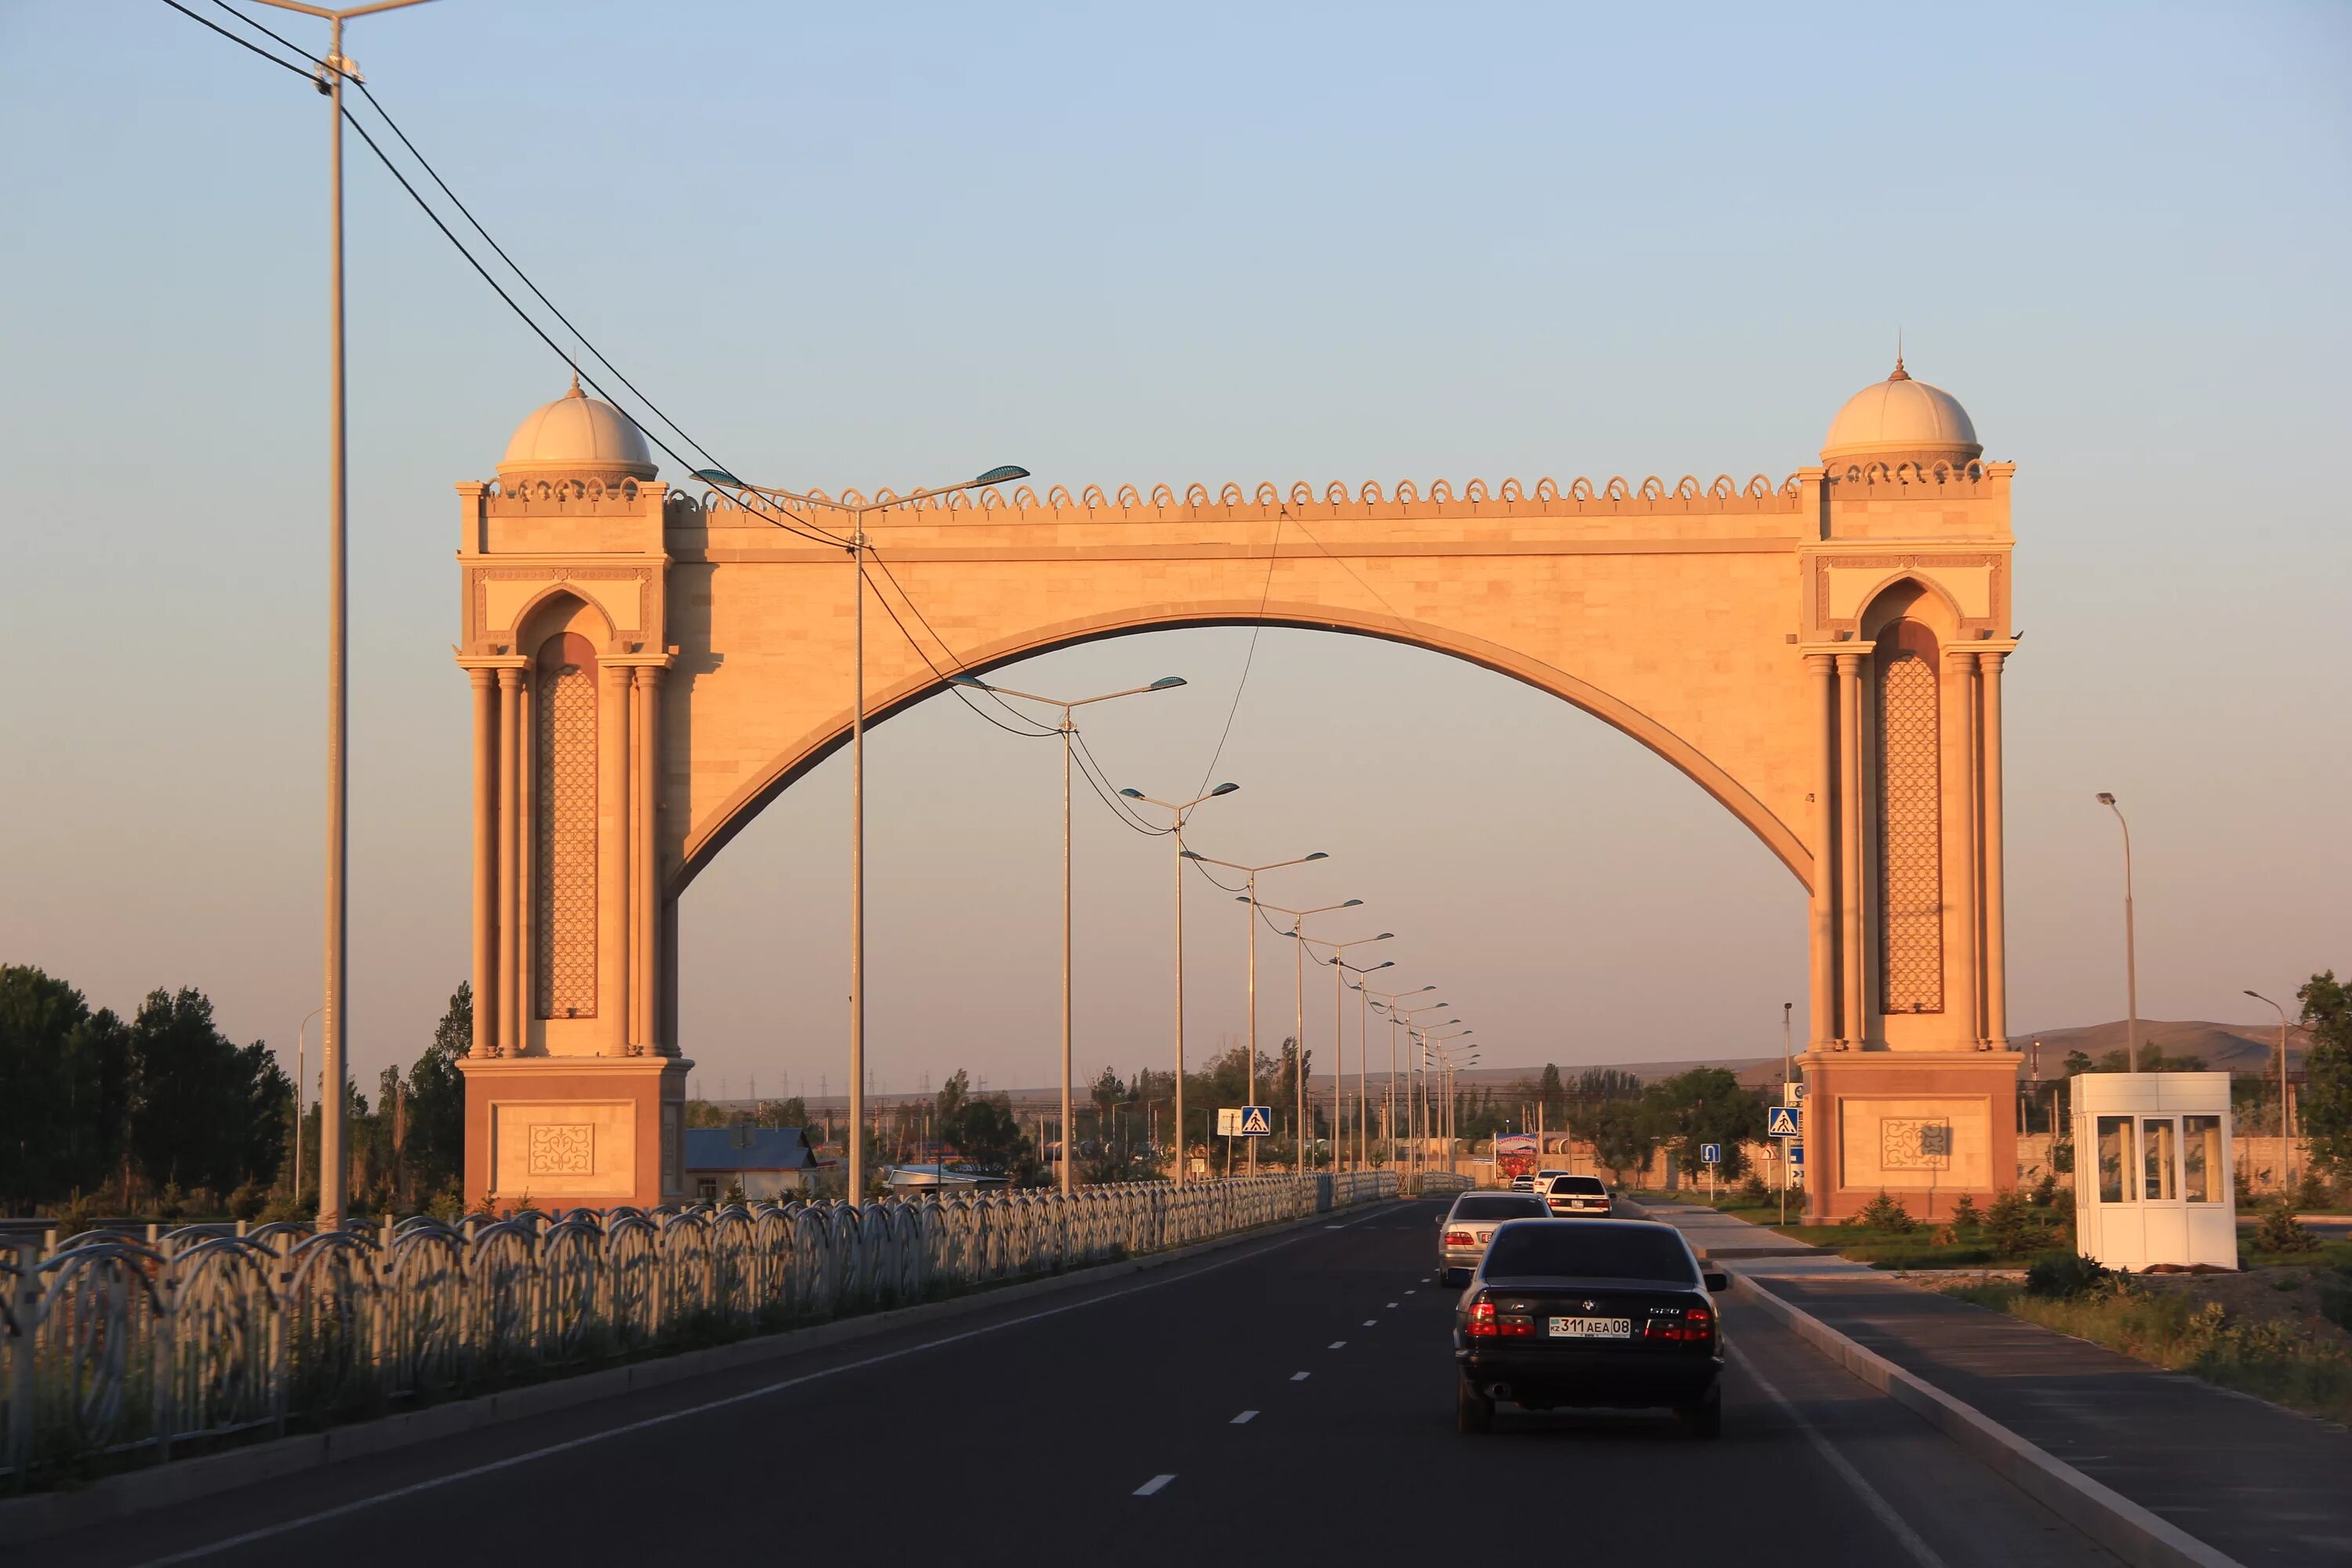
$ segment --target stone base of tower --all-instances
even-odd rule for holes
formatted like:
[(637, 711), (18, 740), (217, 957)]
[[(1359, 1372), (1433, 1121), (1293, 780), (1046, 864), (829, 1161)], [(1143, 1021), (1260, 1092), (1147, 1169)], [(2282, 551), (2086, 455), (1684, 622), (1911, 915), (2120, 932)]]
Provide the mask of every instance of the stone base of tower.
[(493, 1211), (524, 1205), (542, 1210), (578, 1207), (649, 1207), (682, 1200), (685, 1084), (692, 1063), (678, 1057), (538, 1057), (460, 1059), (465, 1083), (465, 1196), (470, 1208)]
[(2020, 1058), (2014, 1051), (1813, 1051), (1801, 1058), (1807, 1092), (1805, 1118), (1805, 1224), (1831, 1224), (1857, 1213), (1882, 1191), (1901, 1200), (1915, 1219), (1948, 1223), (1954, 1206), (1965, 1194), (1982, 1207), (2017, 1183), (2016, 1087)]

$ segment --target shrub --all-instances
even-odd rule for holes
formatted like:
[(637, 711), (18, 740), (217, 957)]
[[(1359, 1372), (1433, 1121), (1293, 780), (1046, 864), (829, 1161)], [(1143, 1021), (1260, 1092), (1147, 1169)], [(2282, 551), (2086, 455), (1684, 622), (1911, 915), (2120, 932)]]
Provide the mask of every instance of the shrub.
[(253, 1182), (248, 1181), (240, 1184), (229, 1194), (225, 1205), (231, 1217), (242, 1221), (250, 1221), (258, 1216), (268, 1200), (268, 1194)]
[(1909, 1234), (1917, 1224), (1900, 1199), (1894, 1198), (1883, 1190), (1843, 1224), (1864, 1228), (1879, 1229), (1899, 1234)]
[(2091, 1259), (2075, 1254), (2062, 1258), (2039, 1259), (2029, 1268), (2024, 1289), (2028, 1295), (2047, 1300), (2073, 1300), (2085, 1294), (2113, 1278), (2108, 1270)]
[(2024, 1199), (2015, 1188), (2003, 1191), (1998, 1195), (1987, 1217), (1986, 1225), (1998, 1254), (2005, 1258), (2015, 1258), (2034, 1250), (2040, 1240), (2041, 1229)]
[(2293, 1200), (2297, 1209), (2321, 1209), (2331, 1205), (2334, 1195), (2327, 1181), (2317, 1171), (2306, 1171), (2301, 1178)]
[(2352, 1272), (2340, 1268), (2333, 1273), (2320, 1276), (2317, 1281), (2318, 1306), (2323, 1318), (2352, 1332)]
[(1957, 1227), (1973, 1227), (1984, 1224), (1984, 1215), (1970, 1194), (1963, 1194), (1955, 1205), (1952, 1213), (1952, 1225)]
[(2038, 1207), (2051, 1207), (2055, 1204), (2058, 1188), (2055, 1173), (2046, 1172), (2033, 1189), (2032, 1203)]
[(1740, 1196), (1745, 1199), (1757, 1202), (1767, 1200), (1771, 1196), (1771, 1190), (1763, 1180), (1760, 1174), (1751, 1172), (1744, 1180), (1738, 1190)]
[(2253, 1237), (2255, 1250), (2274, 1253), (2312, 1251), (2320, 1245), (2313, 1233), (2296, 1219), (2294, 1205), (2284, 1197), (2277, 1204), (2266, 1210)]

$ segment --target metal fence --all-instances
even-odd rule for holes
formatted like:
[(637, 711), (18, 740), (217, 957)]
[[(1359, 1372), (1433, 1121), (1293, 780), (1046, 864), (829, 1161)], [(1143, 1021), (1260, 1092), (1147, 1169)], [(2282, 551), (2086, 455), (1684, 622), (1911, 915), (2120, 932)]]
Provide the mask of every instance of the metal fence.
[(453, 1225), (421, 1216), (363, 1230), (322, 1233), (307, 1225), (194, 1226), (165, 1232), (90, 1231), (62, 1241), (0, 1240), (0, 1469), (18, 1486), (47, 1468), (143, 1457), (160, 1463), (178, 1446), (407, 1405), (505, 1382), (558, 1375), (651, 1351), (681, 1348), (1192, 1243), (1397, 1192), (1393, 1174), (1369, 1173), (1095, 1187), (856, 1205), (830, 1202), (474, 1216)]

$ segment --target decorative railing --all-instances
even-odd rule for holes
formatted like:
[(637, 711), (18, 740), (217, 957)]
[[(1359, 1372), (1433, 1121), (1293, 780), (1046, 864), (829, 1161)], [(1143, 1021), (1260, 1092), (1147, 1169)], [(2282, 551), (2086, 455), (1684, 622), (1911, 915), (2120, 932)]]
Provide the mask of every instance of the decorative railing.
[(1405, 1189), (1415, 1195), (1423, 1196), (1450, 1195), (1469, 1190), (1476, 1184), (1471, 1178), (1458, 1173), (1432, 1171), (1425, 1171), (1405, 1177)]
[(17, 1485), (58, 1464), (171, 1457), (175, 1448), (456, 1395), (520, 1378), (541, 1378), (691, 1343), (753, 1333), (1184, 1245), (1397, 1192), (1391, 1173), (1095, 1187), (854, 1205), (835, 1202), (473, 1216), (454, 1225), (419, 1216), (365, 1231), (320, 1232), (307, 1225), (197, 1226), (167, 1232), (90, 1231), (57, 1243), (0, 1241), (0, 1468)]

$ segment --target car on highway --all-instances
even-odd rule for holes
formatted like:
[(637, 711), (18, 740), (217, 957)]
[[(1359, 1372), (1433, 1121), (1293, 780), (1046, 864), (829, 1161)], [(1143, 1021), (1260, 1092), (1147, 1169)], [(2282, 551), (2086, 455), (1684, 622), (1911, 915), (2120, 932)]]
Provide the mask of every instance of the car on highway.
[(1609, 1217), (1612, 1213), (1612, 1200), (1605, 1185), (1598, 1177), (1563, 1173), (1554, 1176), (1541, 1191), (1552, 1216), (1563, 1218)]
[(1440, 1283), (1451, 1286), (1465, 1284), (1486, 1252), (1488, 1241), (1497, 1226), (1512, 1219), (1549, 1217), (1544, 1200), (1531, 1194), (1498, 1192), (1471, 1192), (1459, 1194), (1440, 1222)]
[(1674, 1412), (1689, 1436), (1708, 1441), (1719, 1436), (1724, 1337), (1713, 1293), (1727, 1289), (1727, 1276), (1702, 1266), (1680, 1232), (1652, 1221), (1528, 1219), (1499, 1225), (1456, 1307), (1453, 1338), (1457, 1371), (1457, 1428), (1464, 1433), (1487, 1433), (1501, 1401), (1526, 1410), (1664, 1407)]
[(1545, 1168), (1514, 1177), (1511, 1185), (1515, 1192), (1538, 1193), (1544, 1190), (1552, 1179), (1570, 1173), (1557, 1168)]

